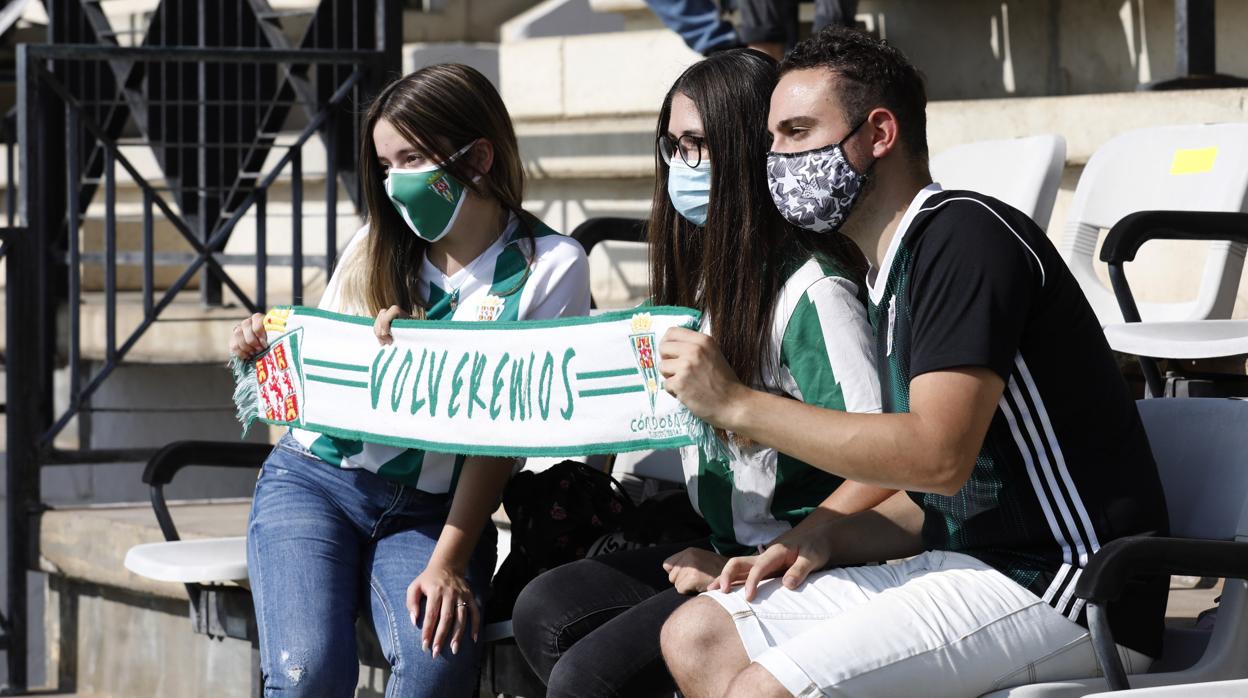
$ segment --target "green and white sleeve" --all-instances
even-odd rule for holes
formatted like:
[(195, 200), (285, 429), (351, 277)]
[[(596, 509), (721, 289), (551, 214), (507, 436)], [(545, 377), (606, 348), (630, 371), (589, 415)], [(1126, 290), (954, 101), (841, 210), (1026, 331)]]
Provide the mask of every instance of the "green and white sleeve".
[(795, 306), (785, 329), (781, 345), (781, 385), (792, 396), (809, 404), (851, 412), (881, 412), (881, 399), (875, 360), (874, 339), (866, 308), (856, 284), (839, 276), (826, 276), (810, 285)]

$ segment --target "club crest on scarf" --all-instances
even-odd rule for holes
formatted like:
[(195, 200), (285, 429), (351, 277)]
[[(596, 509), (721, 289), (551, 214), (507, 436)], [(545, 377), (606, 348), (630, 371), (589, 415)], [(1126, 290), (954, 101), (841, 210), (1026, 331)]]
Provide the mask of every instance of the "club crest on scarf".
[(633, 316), (630, 326), (632, 331), (629, 337), (635, 360), (646, 391), (648, 395), (652, 416), (656, 407), (656, 399), (659, 387), (658, 373), (655, 355), (655, 334), (651, 331), (652, 319), (649, 313), (641, 313)]
[(280, 334), (285, 332), (288, 319), (292, 315), (292, 310), (288, 307), (280, 307), (269, 310), (265, 315), (263, 321), (263, 327), (266, 333), (275, 333)]
[(865, 175), (859, 174), (846, 159), (838, 143), (826, 148), (800, 153), (769, 153), (767, 165), (769, 189), (776, 207), (790, 223), (814, 232), (834, 232), (841, 226), (866, 180)]
[(299, 332), (286, 335), (274, 342), (264, 354), (255, 360), (255, 377), (259, 392), (260, 408), (268, 420), (296, 423), (301, 422), (302, 382), (295, 356), (298, 350)]

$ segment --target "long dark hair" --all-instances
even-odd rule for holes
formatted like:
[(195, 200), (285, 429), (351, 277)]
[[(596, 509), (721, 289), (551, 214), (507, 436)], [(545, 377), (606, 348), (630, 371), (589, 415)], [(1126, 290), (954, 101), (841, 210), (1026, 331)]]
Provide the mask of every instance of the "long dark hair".
[(669, 167), (656, 152), (657, 175), (648, 229), (652, 293), (655, 303), (699, 308), (711, 318), (714, 338), (735, 374), (747, 384), (762, 380), (764, 367), (774, 370), (780, 361), (771, 349), (774, 305), (793, 263), (813, 254), (839, 267), (858, 281), (866, 265), (860, 253), (843, 236), (814, 234), (791, 225), (778, 213), (769, 193), (765, 163), (771, 140), (766, 128), (770, 95), (778, 79), (776, 63), (764, 54), (748, 49), (719, 52), (687, 69), (675, 82), (662, 103), (655, 139), (667, 132), (674, 94), (683, 93), (694, 103), (700, 115), (711, 164), (711, 195), (706, 225), (700, 228), (681, 217), (670, 203), (667, 187)]
[[(478, 71), (462, 64), (439, 64), (422, 68), (389, 84), (377, 95), (366, 113), (360, 155), (361, 181), (369, 213), (369, 243), (364, 258), (353, 271), (357, 300), (361, 310), (373, 315), (394, 304), (420, 317), (423, 313), (419, 283), (419, 269), (428, 244), (410, 231), (384, 192), (384, 175), (372, 136), (375, 125), (384, 118), (409, 142), (421, 144), (425, 155), (475, 194), (496, 199), (505, 210), (517, 215), (528, 239), (528, 251), (534, 251), (533, 235), (536, 219), (522, 208), (524, 189), (524, 172), (511, 119), (497, 89)], [(471, 170), (466, 157), (447, 162), (451, 155), (479, 138), (491, 142), (495, 156), (490, 170), (474, 182), (477, 173)]]

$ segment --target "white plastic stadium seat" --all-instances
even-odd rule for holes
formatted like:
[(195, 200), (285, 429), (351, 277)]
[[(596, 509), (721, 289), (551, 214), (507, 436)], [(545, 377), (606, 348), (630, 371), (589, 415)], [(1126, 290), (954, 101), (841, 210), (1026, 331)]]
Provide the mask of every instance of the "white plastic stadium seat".
[[(1161, 400), (1145, 400), (1137, 403), (1160, 473), (1170, 518), (1170, 537), (1199, 541), (1231, 541), (1248, 549), (1248, 429), (1248, 402), (1236, 399), (1178, 398)], [(1128, 676), (1132, 690), (1107, 693), (1104, 679), (1083, 679), (1016, 687), (988, 694), (988, 698), (1071, 698), (1077, 696), (1248, 696), (1248, 581), (1242, 578), (1227, 578), (1213, 629), (1166, 628), (1161, 657), (1154, 664), (1150, 673)], [(1226, 564), (1242, 568), (1244, 555), (1227, 555)], [(1140, 690), (1165, 686), (1177, 687), (1170, 691)]]
[(1248, 695), (1248, 680), (1233, 680), (1174, 686), (1155, 687), (1093, 694), (1096, 698), (1241, 698)]
[(623, 453), (616, 456), (612, 472), (617, 477), (621, 474), (632, 474), (638, 477), (653, 479), (665, 482), (683, 484), (685, 481), (679, 449), (665, 449), (663, 450), (648, 450)]
[(981, 141), (952, 146), (932, 158), (930, 168), (933, 179), (945, 189), (965, 189), (992, 196), (1027, 214), (1043, 229), (1047, 227), (1059, 187), (1065, 162), (1066, 146), (1064, 138), (1058, 135), (1040, 135), (1024, 138)]
[(1248, 320), (1218, 320), (1178, 322), (1153, 322), (1127, 323), (1107, 326), (1104, 331), (1111, 346), (1117, 351), (1144, 357), (1180, 359), (1206, 359), (1238, 355), (1248, 353)]
[(245, 536), (196, 540), (187, 540), (137, 545), (128, 551), (124, 560), (125, 567), (136, 574), (160, 581), (196, 584), (216, 584), (242, 581), (248, 579)]
[[(1248, 188), (1248, 124), (1224, 124), (1157, 127), (1126, 132), (1107, 142), (1093, 154), (1079, 179), (1067, 219), (1061, 251), (1104, 327), (1124, 321), (1113, 293), (1097, 277), (1094, 254), (1102, 230), (1108, 230), (1130, 213), (1149, 210), (1243, 212)], [(1244, 246), (1225, 242), (1210, 242), (1197, 298), (1182, 302), (1138, 304), (1141, 317), (1146, 322), (1229, 319), (1234, 304), (1243, 264)], [(1123, 334), (1115, 331), (1110, 344), (1117, 350)]]

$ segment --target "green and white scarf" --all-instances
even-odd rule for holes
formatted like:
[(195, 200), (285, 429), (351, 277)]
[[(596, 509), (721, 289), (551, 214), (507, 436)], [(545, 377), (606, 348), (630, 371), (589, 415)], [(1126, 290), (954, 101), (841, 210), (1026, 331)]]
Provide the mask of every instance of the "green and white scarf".
[(714, 432), (662, 389), (658, 343), (669, 327), (697, 328), (700, 318), (698, 311), (676, 307), (651, 307), (594, 316), (518, 322), (470, 322), (399, 320), (392, 325), (393, 344), (379, 347), (371, 319), (298, 306), (274, 309), (264, 318), (271, 346), (250, 361), (231, 361), (236, 383), (234, 399), (245, 431), (256, 420), (315, 431), (332, 436), (436, 452), (497, 456), (574, 456), (693, 445), (714, 440)]

